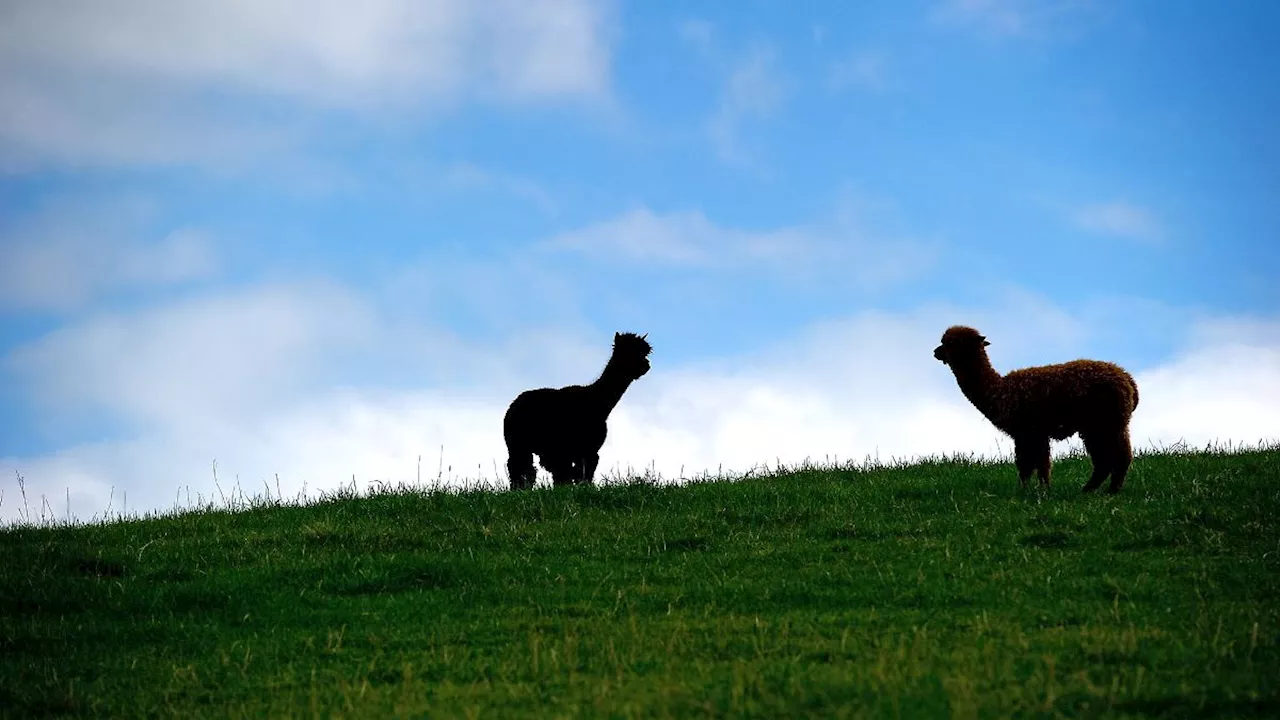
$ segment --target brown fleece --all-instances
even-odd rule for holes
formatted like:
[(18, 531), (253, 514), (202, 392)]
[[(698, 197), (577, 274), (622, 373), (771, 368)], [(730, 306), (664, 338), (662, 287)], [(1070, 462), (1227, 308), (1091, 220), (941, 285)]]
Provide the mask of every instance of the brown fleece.
[(935, 358), (950, 366), (963, 393), (980, 412), (1015, 442), (1015, 463), (1023, 487), (1033, 472), (1038, 473), (1042, 486), (1050, 483), (1049, 439), (1062, 440), (1079, 433), (1092, 462), (1093, 472), (1083, 491), (1094, 491), (1110, 475), (1109, 493), (1120, 492), (1133, 457), (1127, 425), (1139, 399), (1136, 383), (1124, 369), (1107, 361), (1083, 360), (1016, 370), (1002, 376), (992, 368), (985, 348), (991, 343), (973, 328), (954, 325), (943, 334), (941, 343), (934, 351)]

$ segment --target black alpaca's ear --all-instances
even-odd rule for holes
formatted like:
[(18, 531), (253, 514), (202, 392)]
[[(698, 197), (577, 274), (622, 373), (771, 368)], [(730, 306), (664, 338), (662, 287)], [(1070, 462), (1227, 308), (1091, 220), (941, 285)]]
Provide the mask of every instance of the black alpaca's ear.
[(615, 341), (619, 340), (621, 336), (621, 333), (619, 332), (615, 332)]
[(640, 339), (642, 340), (646, 340), (647, 338), (647, 333), (643, 334)]

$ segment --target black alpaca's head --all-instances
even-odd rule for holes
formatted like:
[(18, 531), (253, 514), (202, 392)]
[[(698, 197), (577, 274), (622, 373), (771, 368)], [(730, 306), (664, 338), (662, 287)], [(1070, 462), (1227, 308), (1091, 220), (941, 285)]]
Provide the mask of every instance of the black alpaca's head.
[(941, 339), (941, 343), (934, 351), (934, 357), (945, 364), (950, 365), (956, 360), (976, 357), (984, 352), (983, 348), (990, 345), (986, 338), (973, 328), (962, 326), (952, 326), (945, 331)]
[(652, 351), (652, 346), (646, 341), (647, 333), (642, 336), (631, 333), (615, 333), (613, 354), (610, 363), (630, 379), (637, 379), (647, 373), (650, 368), (650, 362), (648, 356)]

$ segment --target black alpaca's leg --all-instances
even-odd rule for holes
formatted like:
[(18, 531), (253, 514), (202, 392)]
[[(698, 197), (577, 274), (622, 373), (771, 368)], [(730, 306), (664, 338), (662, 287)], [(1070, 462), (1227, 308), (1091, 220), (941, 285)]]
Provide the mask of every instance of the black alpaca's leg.
[[(1039, 469), (1048, 465), (1048, 437), (1031, 437), (1024, 436), (1015, 438), (1015, 464), (1018, 474), (1020, 486), (1025, 488), (1031, 475)], [(1042, 483), (1047, 480), (1047, 470), (1042, 476)]]
[(520, 452), (509, 450), (509, 457), (507, 464), (511, 490), (533, 489), (536, 477), (536, 469), (534, 464), (532, 452)]
[(1128, 430), (1126, 427), (1122, 435), (1116, 440), (1112, 456), (1111, 480), (1108, 490), (1109, 495), (1119, 493), (1124, 484), (1126, 476), (1133, 459), (1133, 453)]
[(593, 453), (585, 456), (581, 464), (581, 472), (579, 481), (583, 484), (590, 485), (594, 484), (594, 474), (598, 465), (599, 459), (598, 453)]
[(543, 465), (552, 475), (554, 486), (570, 485), (574, 483), (574, 463), (570, 460), (560, 457), (549, 457), (544, 459)]
[(1089, 480), (1082, 488), (1082, 492), (1092, 492), (1099, 488), (1112, 469), (1111, 460), (1114, 454), (1111, 445), (1105, 434), (1094, 431), (1081, 432), (1081, 437), (1092, 464), (1092, 473)]

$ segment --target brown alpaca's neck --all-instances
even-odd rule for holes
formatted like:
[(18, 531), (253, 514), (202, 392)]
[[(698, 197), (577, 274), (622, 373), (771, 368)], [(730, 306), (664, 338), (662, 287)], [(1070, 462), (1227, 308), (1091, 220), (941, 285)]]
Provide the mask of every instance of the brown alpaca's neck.
[(995, 406), (994, 399), (1002, 381), (1002, 377), (992, 366), (985, 352), (981, 352), (976, 357), (966, 358), (959, 362), (951, 362), (951, 368), (959, 386), (966, 398), (986, 417), (993, 422), (998, 422), (998, 418), (994, 417)]
[(600, 377), (591, 384), (595, 398), (606, 415), (613, 410), (634, 379), (623, 372), (611, 357)]

